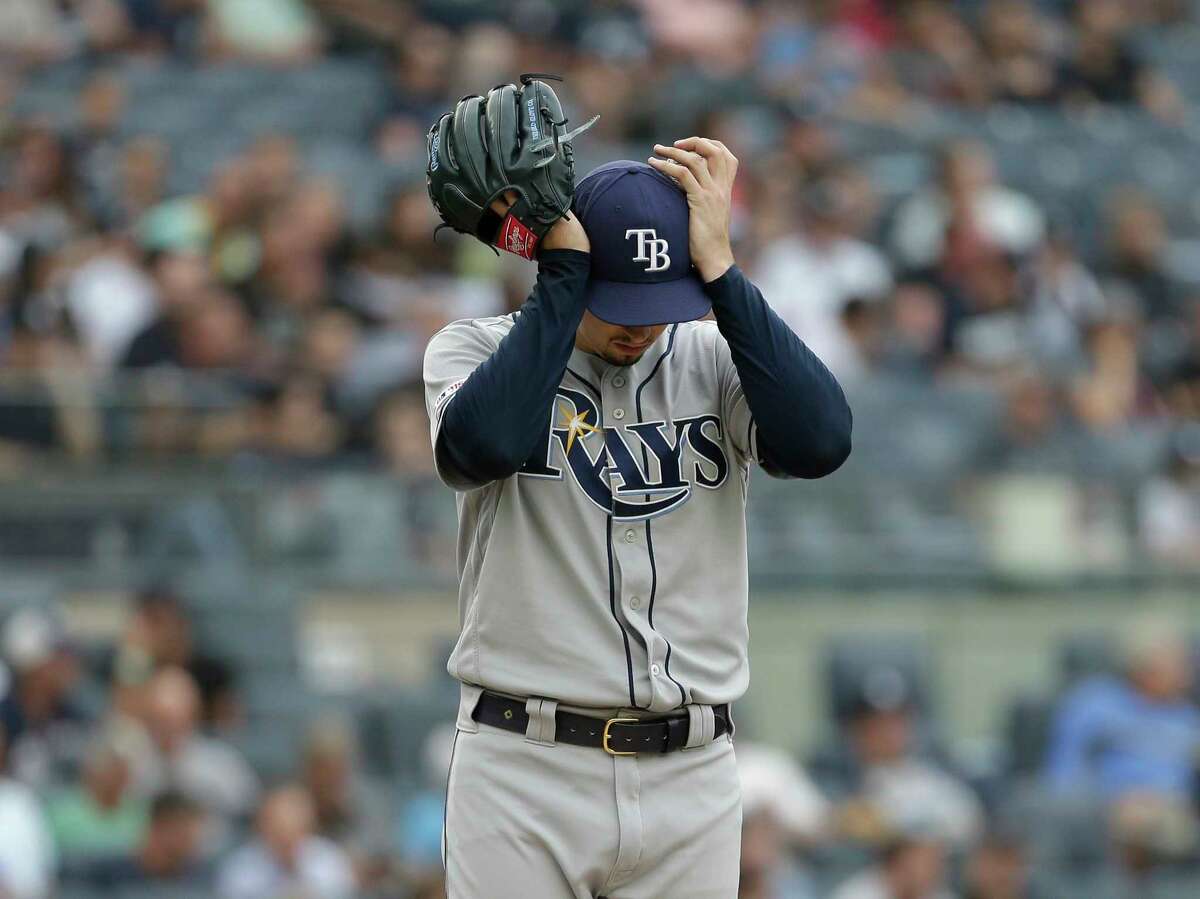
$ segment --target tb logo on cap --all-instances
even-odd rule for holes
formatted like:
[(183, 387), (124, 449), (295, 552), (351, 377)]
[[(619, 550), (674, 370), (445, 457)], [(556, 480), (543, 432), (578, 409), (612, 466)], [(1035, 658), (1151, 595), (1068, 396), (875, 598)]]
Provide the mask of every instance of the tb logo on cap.
[(626, 240), (633, 236), (637, 237), (637, 254), (632, 260), (649, 263), (645, 270), (649, 272), (656, 272), (664, 270), (670, 265), (667, 240), (657, 238), (656, 229), (628, 229), (625, 233)]

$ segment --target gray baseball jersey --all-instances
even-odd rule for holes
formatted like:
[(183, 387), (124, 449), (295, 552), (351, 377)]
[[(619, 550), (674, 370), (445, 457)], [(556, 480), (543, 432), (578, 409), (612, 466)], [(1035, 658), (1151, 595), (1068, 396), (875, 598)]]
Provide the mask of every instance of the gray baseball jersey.
[[(548, 415), (547, 444), (514, 476), (479, 486), (440, 466), (439, 477), (457, 490), (460, 636), (447, 668), (461, 681), (512, 694), (551, 697), (562, 703), (603, 708), (635, 707), (663, 713), (691, 703), (718, 704), (735, 701), (747, 687), (747, 552), (745, 514), (749, 468), (756, 456), (756, 431), (728, 346), (712, 320), (671, 324), (636, 364), (620, 368), (575, 348)], [(513, 315), (454, 322), (435, 335), (426, 351), (424, 377), (434, 446), (446, 408), (472, 371), (491, 356), (515, 322)]]

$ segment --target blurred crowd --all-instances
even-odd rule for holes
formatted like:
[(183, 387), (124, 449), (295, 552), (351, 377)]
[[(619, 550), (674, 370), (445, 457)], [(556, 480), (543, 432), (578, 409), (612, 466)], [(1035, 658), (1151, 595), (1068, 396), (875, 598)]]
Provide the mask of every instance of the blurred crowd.
[(737, 748), (745, 792), (741, 899), (832, 897), (839, 899), (1021, 899), (1183, 897), (1200, 889), (1200, 833), (1197, 815), (1200, 778), (1200, 695), (1195, 680), (1197, 652), (1170, 622), (1145, 617), (1117, 641), (1082, 640), (1068, 649), (1061, 681), (1037, 700), (1036, 726), (1029, 727), (1030, 704), (1015, 703), (1009, 744), (995, 766), (974, 765), (949, 750), (939, 733), (936, 709), (915, 658), (868, 641), (833, 682), (833, 737), (803, 765), (785, 752), (752, 744)]
[[(356, 465), (401, 474), (430, 471), (418, 371), (424, 341), (447, 320), (516, 308), (531, 284), (531, 267), (453, 236), (437, 238), (423, 180), (424, 130), (456, 98), (532, 68), (562, 73), (571, 110), (602, 115), (581, 154), (596, 161), (645, 152), (651, 142), (698, 131), (721, 138), (742, 157), (735, 218), (738, 257), (771, 302), (852, 389), (871, 384), (974, 385), (1000, 398), (1000, 422), (970, 460), (976, 470), (1039, 472), (1076, 468), (1093, 457), (1099, 470), (1119, 469), (1129, 433), (1161, 435), (1137, 513), (1145, 545), (1162, 562), (1200, 554), (1197, 433), (1182, 426), (1200, 413), (1200, 273), (1188, 250), (1197, 233), (1169, 220), (1160, 195), (1106, 179), (1087, 186), (1086, 223), (1003, 181), (986, 140), (953, 134), (919, 156), (920, 174), (902, 191), (872, 159), (899, 131), (936, 114), (1020, 109), (1083, 120), (1101, 110), (1121, 110), (1161, 129), (1188, 129), (1195, 110), (1156, 64), (1143, 38), (1189, 27), (1192, 9), (1181, 0), (973, 0), (758, 0), (528, 0), (514, 3), (363, 0), (8, 0), (0, 14), (0, 470), (16, 474), (52, 454), (70, 463), (213, 461), (256, 472)], [(341, 143), (365, 155), (337, 177), (313, 170), (305, 129), (354, 105), (354, 90), (287, 122), (307, 88), (254, 101), (254, 87), (340, 59), (364, 63), (382, 100)], [(249, 108), (207, 108), (216, 118), (165, 134), (172, 112), (169, 86), (147, 108), (143, 89), (158, 80), (187, 87), (190, 72), (241, 83)], [(848, 147), (844, 125), (880, 126), (867, 155)], [(47, 83), (71, 86), (52, 109), (24, 102)], [(367, 206), (354, 202), (354, 178), (384, 172), (366, 186)], [(245, 140), (209, 144), (226, 123)]]
[[(386, 771), (371, 748), (374, 720), (367, 705), (330, 698), (302, 713), (281, 757), (267, 763), (247, 738), (265, 711), (251, 712), (256, 663), (203, 634), (204, 606), (162, 586), (131, 596), (110, 637), (82, 636), (53, 605), (20, 607), (0, 624), (0, 892), (12, 899), (201, 899), (436, 899), (444, 896), (439, 847), (457, 689), (442, 673), (418, 706), (394, 696), (387, 703), (399, 727), (382, 741), (401, 769)], [(993, 750), (967, 757), (944, 734), (928, 648), (899, 635), (859, 633), (830, 641), (826, 656), (827, 721), (813, 724), (823, 737), (806, 747), (772, 747), (753, 740), (753, 721), (741, 723), (737, 751), (744, 805), (740, 898), (751, 899), (1179, 899), (1200, 890), (1200, 639), (1183, 635), (1175, 618), (1145, 616), (1116, 636), (1083, 632), (1063, 643), (1060, 676), (1034, 695), (1013, 697)], [(292, 705), (276, 685), (269, 706)], [(265, 645), (261, 632), (247, 643)]]
[[(222, 897), (226, 899), (344, 899), (367, 895), (397, 899), (439, 897), (441, 811), (430, 817), (426, 793), (410, 789), (401, 804), (396, 784), (370, 784), (360, 750), (358, 721), (350, 714), (315, 713), (298, 745), (290, 743), (283, 770), (259, 770), (243, 749), (247, 720), (245, 670), (200, 639), (189, 607), (171, 590), (152, 589), (135, 597), (116, 639), (84, 642), (70, 638), (61, 615), (54, 607), (26, 607), (9, 614), (0, 633), (3, 678), (0, 705), (0, 895), (14, 899), (65, 896)], [(428, 738), (434, 782), (445, 773), (449, 743), (443, 732), (434, 730)]]

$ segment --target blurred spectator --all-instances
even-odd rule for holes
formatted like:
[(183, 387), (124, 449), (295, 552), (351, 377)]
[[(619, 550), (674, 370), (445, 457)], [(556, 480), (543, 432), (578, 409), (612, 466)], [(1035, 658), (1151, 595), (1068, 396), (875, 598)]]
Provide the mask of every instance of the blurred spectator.
[(1116, 801), (1111, 809), (1108, 822), (1109, 834), (1113, 845), (1112, 876), (1117, 885), (1117, 895), (1139, 896), (1152, 892), (1156, 875), (1194, 859), (1198, 843), (1197, 825), (1193, 810), (1177, 799), (1151, 794), (1130, 793)]
[(1105, 276), (1133, 293), (1140, 303), (1140, 312), (1151, 321), (1178, 314), (1177, 298), (1178, 286), (1168, 264), (1168, 247), (1169, 235), (1162, 211), (1150, 197), (1133, 188), (1124, 188), (1113, 193), (1109, 202)]
[(60, 622), (52, 612), (27, 607), (12, 614), (3, 627), (3, 656), (14, 676), (9, 691), (0, 701), (0, 727), (6, 735), (8, 770), (14, 778), (37, 789), (42, 789), (73, 773), (81, 758), (86, 737), (87, 717), (77, 701), (76, 690), (80, 674), (78, 661)]
[(18, 471), (38, 457), (34, 454), (54, 453), (64, 460), (94, 461), (102, 443), (101, 423), (96, 405), (95, 389), (86, 360), (57, 304), (56, 284), (58, 260), (29, 246), (21, 253), (8, 320), (0, 320), (0, 433), (0, 465)]
[(65, 304), (93, 370), (106, 371), (115, 367), (133, 339), (154, 319), (156, 306), (155, 286), (140, 264), (136, 247), (124, 235), (98, 238), (90, 255), (70, 275), (65, 286)]
[(1083, 363), (1084, 351), (1081, 338), (1085, 331), (1109, 312), (1110, 306), (1096, 279), (1080, 259), (1067, 230), (1060, 226), (1050, 230), (1025, 272), (1026, 282), (1022, 288), (1029, 293), (1028, 314), (1029, 335), (1033, 343), (1033, 356), (1040, 368), (1050, 374), (1060, 376), (1077, 370)]
[(158, 671), (148, 683), (143, 720), (150, 743), (141, 752), (134, 769), (135, 784), (145, 794), (168, 788), (177, 790), (201, 807), (226, 820), (247, 816), (256, 805), (259, 789), (258, 778), (241, 755), (227, 743), (199, 732), (200, 694), (192, 677), (183, 668), (167, 667)]
[(363, 880), (383, 854), (387, 844), (386, 825), (386, 810), (380, 807), (378, 795), (369, 789), (359, 776), (359, 757), (353, 734), (346, 722), (332, 719), (317, 720), (310, 729), (304, 752), (301, 782), (311, 798), (315, 819), (314, 833), (341, 847), (354, 862)]
[(936, 181), (905, 200), (897, 211), (889, 241), (893, 252), (903, 266), (911, 271), (939, 268), (950, 278), (968, 272), (982, 259), (999, 254), (1021, 254), (1033, 248), (1043, 234), (1043, 215), (1026, 196), (996, 184), (992, 159), (986, 147), (975, 142), (959, 140), (945, 145), (938, 155)]
[(45, 123), (30, 122), (14, 137), (14, 148), (4, 185), (0, 185), (0, 228), (24, 243), (43, 250), (59, 248), (76, 231), (79, 200), (65, 140)]
[(312, 799), (301, 786), (287, 785), (276, 789), (266, 796), (257, 818), (257, 839), (237, 850), (226, 862), (219, 876), (218, 892), (225, 899), (348, 899), (355, 891), (354, 875), (349, 859), (335, 844), (314, 834), (316, 815)]
[(25, 65), (37, 65), (55, 62), (92, 50), (101, 51), (114, 48), (126, 37), (126, 20), (119, 0), (64, 0), (58, 3), (48, 3), (43, 0), (6, 0), (0, 11), (0, 57), (7, 57)]
[(1010, 830), (995, 830), (989, 832), (971, 851), (964, 864), (963, 886), (963, 899), (1034, 899), (1035, 894), (1031, 883), (1030, 870), (1030, 861), (1026, 847), (1018, 834)]
[(888, 374), (902, 374), (920, 378), (934, 375), (944, 358), (947, 338), (947, 313), (945, 299), (936, 286), (921, 279), (909, 279), (897, 285), (885, 305), (889, 317), (884, 331), (881, 365)]
[(832, 895), (832, 899), (954, 899), (945, 886), (946, 866), (946, 848), (936, 838), (917, 832), (896, 836), (882, 849), (877, 863), (840, 886)]
[(1176, 119), (1182, 110), (1180, 99), (1171, 84), (1136, 58), (1128, 43), (1129, 33), (1134, 17), (1127, 5), (1119, 0), (1090, 0), (1073, 6), (1075, 28), (1073, 46), (1063, 73), (1064, 89), (1067, 99), (1077, 102), (1095, 102), (1131, 105), (1136, 104), (1165, 119)]
[(183, 335), (186, 323), (197, 315), (210, 290), (211, 282), (205, 259), (200, 253), (188, 251), (155, 251), (145, 260), (154, 282), (159, 315), (134, 336), (124, 354), (122, 365), (127, 368), (140, 369), (164, 365), (185, 366)]
[(1132, 423), (1135, 419), (1159, 412), (1157, 397), (1140, 369), (1135, 327), (1132, 323), (1114, 317), (1096, 324), (1087, 331), (1084, 344), (1087, 354), (1084, 370), (1074, 379), (1071, 392), (1072, 405), (1077, 419), (1091, 430), (1098, 433), (1115, 430)]
[(396, 389), (383, 397), (375, 413), (374, 430), (376, 453), (388, 472), (399, 475), (427, 474), (433, 472), (433, 459), (429, 442), (424, 433), (425, 412), (423, 392), (414, 386)]
[(1033, 372), (1016, 375), (1005, 390), (1005, 409), (1000, 432), (986, 447), (984, 464), (988, 467), (1008, 472), (1045, 474), (1059, 471), (1071, 463), (1073, 449), (1065, 434), (1060, 412), (1060, 404), (1053, 386)]
[(1142, 540), (1154, 561), (1193, 567), (1200, 565), (1200, 424), (1193, 423), (1181, 427), (1172, 437), (1163, 472), (1143, 485), (1139, 498), (1139, 515)]
[(1187, 644), (1172, 622), (1147, 619), (1124, 635), (1122, 672), (1090, 678), (1063, 696), (1054, 717), (1045, 770), (1048, 786), (1060, 793), (1082, 793), (1114, 800), (1135, 791), (1184, 800), (1190, 798), (1197, 756), (1200, 751), (1200, 712), (1188, 695), (1193, 675)]
[(886, 314), (878, 301), (852, 297), (842, 308), (840, 318), (842, 328), (853, 351), (857, 373), (844, 372), (841, 376), (843, 385), (852, 388), (856, 382), (862, 382), (877, 371), (883, 352), (885, 318)]
[(432, 122), (444, 111), (444, 100), (448, 93), (448, 80), (452, 69), (455, 44), (453, 35), (444, 28), (429, 22), (420, 22), (408, 27), (391, 69), (392, 78), (388, 114), (380, 130), (378, 141), (381, 153), (387, 158), (399, 161), (424, 154), (424, 135)]
[(738, 746), (737, 760), (742, 786), (742, 843), (739, 899), (804, 899), (818, 895), (811, 877), (797, 862), (794, 854), (797, 849), (827, 840), (829, 805), (806, 775), (785, 752), (741, 741)]
[(169, 891), (173, 888), (201, 888), (209, 882), (209, 873), (202, 860), (202, 847), (204, 831), (204, 813), (197, 804), (180, 793), (168, 791), (156, 796), (150, 804), (148, 824), (136, 848), (131, 854), (93, 860), (68, 871), (66, 879), (106, 893), (131, 887), (150, 887)]
[(123, 0), (133, 34), (131, 39), (132, 49), (139, 52), (157, 54), (169, 50), (177, 51), (182, 54), (190, 51), (189, 38), (196, 28), (205, 0)]
[(951, 361), (962, 371), (976, 375), (1000, 377), (1020, 366), (1030, 355), (1030, 339), (1023, 287), (1020, 280), (1017, 260), (1004, 253), (990, 253), (974, 260), (956, 275), (948, 292), (948, 320)]
[(1029, 0), (992, 0), (984, 7), (981, 25), (982, 46), (990, 67), (992, 97), (998, 100), (1032, 104), (1048, 104), (1057, 100), (1060, 92), (1058, 55), (1063, 38), (1062, 33), (1037, 5)]
[(865, 2), (792, 4), (769, 4), (758, 51), (761, 76), (777, 93), (824, 108), (875, 108), (864, 95), (872, 85), (872, 64), (879, 58), (873, 55), (895, 40), (896, 25), (892, 12), (886, 5), (869, 0)]
[(320, 379), (306, 374), (297, 373), (289, 376), (280, 384), (266, 386), (260, 392), (253, 412), (249, 440), (238, 462), (250, 471), (270, 465), (286, 465), (293, 470), (315, 468), (329, 463), (344, 438), (344, 426), (335, 416), (331, 401)]
[(138, 844), (148, 822), (148, 804), (143, 798), (133, 795), (131, 788), (131, 752), (128, 735), (114, 729), (103, 736), (95, 739), (84, 761), (81, 782), (58, 791), (48, 802), (47, 813), (59, 856), (67, 862), (101, 856), (130, 854)]
[(927, 0), (918, 0), (905, 6), (902, 17), (902, 43), (893, 58), (899, 82), (911, 94), (949, 104), (980, 105), (988, 99), (987, 70), (977, 41), (969, 29), (960, 12), (954, 5)]
[(234, 728), (241, 718), (240, 702), (236, 690), (236, 675), (227, 661), (198, 647), (191, 618), (181, 598), (170, 589), (160, 586), (145, 590), (136, 597), (134, 608), (112, 657), (107, 679), (120, 688), (140, 688), (147, 684), (158, 670), (170, 667), (182, 668), (190, 674), (200, 692), (202, 705), (201, 720), (204, 727), (217, 732)]
[(47, 899), (52, 893), (55, 862), (54, 843), (36, 795), (31, 789), (7, 775), (7, 741), (4, 731), (0, 726), (0, 894), (9, 899)]
[(318, 23), (302, 0), (262, 0), (249, 4), (242, 0), (207, 0), (206, 28), (212, 53), (219, 58), (234, 58), (251, 62), (294, 65), (310, 61), (320, 48), (322, 38)]
[(1200, 301), (1193, 300), (1190, 315), (1184, 320), (1182, 329), (1176, 322), (1163, 329), (1169, 334), (1172, 343), (1179, 342), (1182, 346), (1174, 352), (1163, 376), (1164, 399), (1175, 418), (1183, 422), (1200, 420)]
[(892, 285), (888, 263), (879, 251), (850, 234), (845, 221), (850, 212), (846, 185), (837, 178), (830, 177), (805, 188), (800, 204), (801, 229), (795, 234), (781, 238), (764, 249), (756, 267), (757, 282), (773, 309), (788, 323), (839, 377), (853, 377), (861, 373), (866, 363), (859, 354), (842, 318), (845, 305), (852, 300), (874, 301), (883, 297)]
[(843, 834), (868, 842), (878, 841), (896, 827), (918, 826), (935, 840), (954, 846), (966, 846), (981, 833), (983, 820), (981, 804), (970, 788), (920, 750), (918, 731), (920, 726), (909, 683), (897, 669), (879, 667), (866, 671), (859, 686), (848, 727), (849, 745), (848, 769), (840, 789), (844, 799), (837, 814)]
[(78, 104), (78, 122), (68, 137), (69, 158), (82, 193), (82, 200), (99, 225), (108, 225), (112, 222), (100, 218), (111, 204), (119, 203), (117, 179), (119, 175), (118, 156), (120, 148), (119, 126), (127, 101), (123, 82), (112, 72), (100, 71), (89, 80), (80, 93)]

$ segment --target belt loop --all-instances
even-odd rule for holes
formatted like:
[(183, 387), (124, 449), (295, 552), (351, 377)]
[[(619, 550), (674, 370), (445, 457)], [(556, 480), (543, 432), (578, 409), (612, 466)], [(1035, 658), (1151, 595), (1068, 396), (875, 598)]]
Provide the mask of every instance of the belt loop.
[(712, 706), (692, 704), (686, 707), (689, 715), (689, 724), (688, 739), (682, 751), (698, 748), (707, 745), (713, 741), (715, 733), (715, 719)]
[(558, 703), (553, 700), (531, 697), (526, 701), (526, 712), (528, 716), (528, 722), (526, 730), (526, 742), (544, 746), (554, 746), (556, 742), (556, 713)]
[(475, 685), (462, 683), (460, 690), (460, 701), (456, 724), (458, 730), (469, 733), (478, 733), (480, 727), (473, 717), (475, 709), (483, 694), (483, 688)]

